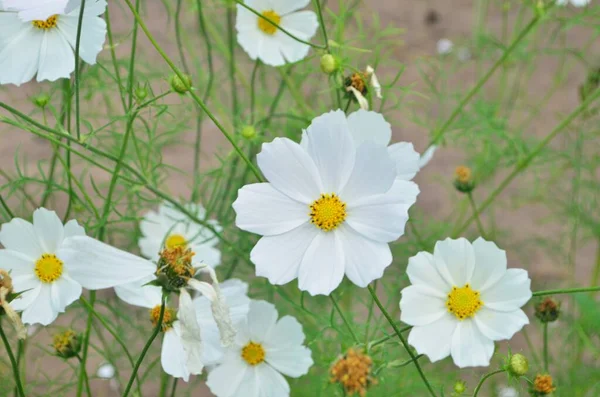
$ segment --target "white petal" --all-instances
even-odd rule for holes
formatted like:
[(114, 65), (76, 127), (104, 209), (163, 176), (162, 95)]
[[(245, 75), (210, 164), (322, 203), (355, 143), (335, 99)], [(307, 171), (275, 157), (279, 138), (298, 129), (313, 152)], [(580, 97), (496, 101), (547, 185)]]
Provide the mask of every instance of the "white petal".
[(354, 141), (357, 147), (366, 142), (373, 142), (382, 146), (387, 146), (390, 142), (392, 134), (391, 126), (380, 113), (372, 111), (367, 111), (361, 109), (353, 113), (348, 116), (348, 124)]
[(66, 238), (76, 236), (85, 236), (85, 229), (81, 226), (80, 226), (76, 220), (69, 220), (64, 226), (64, 238)]
[(38, 71), (41, 42), (44, 34), (32, 26), (31, 22), (24, 22), (19, 19), (16, 13), (0, 12), (0, 84), (14, 84), (18, 86), (31, 80)]
[[(355, 149), (349, 133), (349, 129), (345, 114), (340, 110), (336, 110), (322, 115), (313, 119), (307, 130), (308, 142), (308, 152), (315, 164), (321, 177), (323, 189), (320, 193), (335, 193), (340, 191), (346, 184), (351, 174), (354, 167), (355, 155)], [(314, 196), (313, 200), (319, 197)]]
[(257, 365), (255, 369), (259, 387), (259, 396), (263, 397), (272, 396), (289, 396), (290, 390), (289, 386), (285, 378), (278, 372), (269, 365)]
[(0, 231), (0, 242), (6, 249), (17, 252), (25, 256), (29, 259), (33, 261), (37, 260), (45, 251), (41, 246), (32, 224), (20, 218), (14, 218), (8, 223), (2, 224)]
[(41, 42), (40, 52), (39, 67), (36, 80), (40, 82), (45, 80), (54, 81), (60, 78), (69, 78), (75, 67), (75, 59), (73, 50), (66, 39), (57, 30), (53, 29), (45, 33)]
[(387, 193), (380, 195), (366, 197), (348, 204), (348, 215), (346, 221), (348, 225), (361, 234), (366, 237), (381, 242), (389, 242), (394, 241), (404, 234), (405, 226), (408, 219), (408, 209), (414, 203), (419, 192), (417, 185), (409, 181), (396, 180), (393, 184), (391, 189)]
[(243, 363), (241, 359), (233, 359), (225, 361), (225, 362), (209, 372), (206, 384), (210, 389), (212, 393), (220, 397), (234, 397), (244, 395), (244, 393), (250, 393), (253, 392), (241, 387), (242, 382), (251, 370), (249, 366)]
[(450, 355), (451, 349), (452, 338), (455, 330), (458, 325), (458, 321), (452, 315), (448, 314), (443, 316), (438, 320), (426, 325), (413, 327), (408, 338), (408, 343), (414, 347), (418, 353), (427, 355), (431, 362), (436, 362)]
[(508, 312), (513, 311), (521, 307), (530, 300), (532, 295), (530, 286), (531, 282), (526, 271), (522, 269), (508, 269), (502, 278), (492, 286), (481, 292), (481, 298), (485, 306), (491, 309)]
[(452, 289), (452, 285), (442, 278), (436, 268), (434, 256), (427, 252), (419, 252), (418, 254), (410, 258), (409, 259), (408, 266), (406, 271), (411, 283), (420, 287), (427, 289), (430, 295), (439, 297), (445, 299), (447, 293)]
[(132, 305), (148, 308), (153, 308), (161, 304), (162, 296), (162, 291), (161, 287), (150, 285), (144, 285), (156, 278), (152, 275), (132, 283), (119, 285), (115, 287), (115, 292), (120, 299)]
[(452, 338), (451, 354), (454, 362), (460, 368), (480, 366), (489, 366), (489, 362), (494, 352), (494, 345), (493, 341), (482, 334), (472, 320), (467, 319), (463, 321), (459, 321)]
[[(280, 25), (290, 33), (305, 41), (310, 41), (315, 34), (319, 26), (316, 13), (310, 11), (301, 11), (283, 16), (281, 20)], [(284, 33), (279, 29), (274, 36), (280, 42), (280, 50), (287, 61), (291, 63), (299, 61), (306, 57), (311, 47), (300, 42)]]
[(430, 145), (426, 150), (421, 156), (419, 162), (419, 168), (421, 169), (423, 168), (430, 162), (434, 155), (438, 147), (437, 145)]
[(294, 318), (290, 316), (285, 316), (279, 320), (268, 336), (264, 343), (266, 352), (266, 361), (278, 371), (288, 376), (295, 377), (299, 377), (306, 374), (313, 363), (310, 349), (301, 345), (304, 341), (304, 335), (301, 324)]
[(32, 275), (33, 276), (21, 276), (13, 278), (13, 285), (16, 292), (20, 292), (27, 291), (23, 293), (16, 299), (11, 302), (11, 306), (18, 311), (22, 311), (28, 308), (37, 298), (40, 293), (43, 284), (38, 278)]
[(204, 244), (200, 244), (190, 243), (189, 247), (195, 254), (194, 259), (213, 268), (217, 267), (221, 262), (221, 253), (219, 249), (214, 247), (209, 246), (213, 243)]
[(87, 236), (77, 236), (66, 239), (58, 254), (63, 259), (71, 277), (78, 282), (85, 288), (94, 290), (112, 287), (137, 281), (155, 273), (156, 267), (152, 262), (113, 247)]
[(260, 341), (265, 341), (273, 328), (274, 328), (278, 318), (278, 314), (274, 305), (265, 301), (252, 300), (250, 304), (250, 309), (248, 313), (247, 325), (249, 334), (251, 338), (255, 338)]
[(35, 260), (19, 252), (6, 249), (0, 249), (0, 268), (11, 272), (11, 276), (14, 280), (15, 276), (25, 275), (29, 276), (34, 274)]
[(18, 11), (18, 16), (22, 21), (45, 20), (49, 17), (55, 14), (64, 14), (68, 0), (3, 0), (1, 3), (5, 10)]
[(401, 321), (407, 324), (415, 326), (421, 326), (429, 324), (438, 320), (448, 313), (445, 303), (445, 299), (430, 294), (430, 290), (417, 285), (412, 285), (405, 288), (401, 291), (402, 297), (400, 301), (401, 317)]
[(403, 180), (412, 180), (420, 168), (419, 166), (420, 158), (419, 154), (414, 150), (413, 143), (401, 142), (389, 146), (388, 151), (389, 155), (396, 165), (397, 178)]
[[(244, 8), (240, 5), (237, 5), (237, 19), (236, 23), (237, 37), (238, 42), (252, 60), (256, 60), (259, 56), (259, 50), (263, 43), (265, 36), (257, 27), (257, 16)], [(253, 19), (255, 23), (247, 24), (244, 19)], [(270, 65), (273, 66), (281, 66), (279, 65)]]
[(37, 295), (24, 310), (22, 314), (22, 321), (26, 324), (34, 324), (38, 323), (45, 326), (53, 322), (58, 316), (59, 312), (53, 308), (51, 294), (51, 285), (47, 284), (41, 284)]
[(237, 200), (233, 203), (233, 207), (236, 213), (236, 226), (243, 230), (262, 235), (275, 235), (287, 232), (301, 225), (309, 220), (309, 207), (305, 204), (291, 199), (287, 196), (274, 189), (269, 183), (258, 183), (244, 186), (239, 190)]
[[(97, 56), (103, 48), (107, 31), (105, 21), (96, 15), (103, 13), (106, 7), (106, 2), (102, 1), (86, 2), (82, 27), (80, 42), (80, 56), (82, 60), (91, 65), (95, 64)], [(79, 7), (67, 16), (63, 16), (59, 21), (58, 27), (64, 36), (69, 42), (73, 49), (76, 47), (76, 37), (79, 15)]]
[(188, 383), (190, 374), (186, 366), (186, 358), (181, 339), (175, 327), (179, 328), (179, 323), (175, 322), (172, 329), (165, 332), (162, 344), (161, 355), (161, 363), (164, 371), (168, 374), (176, 378), (181, 378)]
[(338, 234), (335, 230), (331, 232), (322, 232), (318, 233), (306, 251), (298, 272), (298, 288), (308, 292), (312, 295), (329, 295), (342, 281), (344, 274), (344, 269), (345, 255)]
[(307, 152), (302, 149), (298, 144), (286, 138), (275, 138), (272, 142), (263, 144), (262, 150), (257, 156), (257, 162), (262, 172), (275, 189), (288, 196), (303, 203), (308, 204), (312, 203), (323, 191), (320, 177), (315, 164)]
[(391, 189), (396, 177), (395, 167), (394, 163), (387, 153), (387, 149), (383, 146), (370, 142), (365, 142), (358, 147), (356, 154), (356, 158), (352, 172), (346, 184), (339, 194), (343, 201), (351, 204), (353, 200), (367, 196), (372, 196), (386, 193)]
[(307, 250), (319, 231), (314, 225), (307, 223), (299, 227), (286, 233), (279, 235), (262, 237), (257, 243), (251, 252), (250, 258), (256, 267), (256, 275), (262, 277), (266, 277), (271, 284), (278, 285), (286, 284), (297, 277), (300, 265)]
[(64, 235), (64, 230), (63, 223), (54, 211), (50, 211), (44, 208), (39, 208), (33, 212), (33, 226), (41, 246), (45, 253), (54, 253), (62, 243)]
[(201, 374), (204, 366), (202, 360), (202, 352), (203, 348), (202, 343), (201, 332), (196, 315), (196, 312), (190, 294), (184, 289), (180, 289), (179, 309), (177, 315), (179, 325), (179, 331), (186, 359), (186, 369), (192, 374), (196, 375)]
[(487, 241), (480, 237), (472, 243), (475, 257), (475, 265), (471, 282), (473, 289), (480, 291), (485, 290), (499, 281), (505, 273), (507, 268), (507, 263), (506, 252), (498, 248), (494, 242)]
[(258, 49), (258, 56), (261, 61), (268, 65), (276, 67), (284, 65), (286, 62), (281, 50), (282, 43), (274, 36), (267, 35), (262, 32), (259, 33), (263, 36), (260, 42)]
[(440, 274), (446, 281), (454, 286), (461, 287), (470, 282), (474, 271), (475, 259), (474, 252), (471, 243), (464, 238), (454, 239), (449, 238), (437, 242), (434, 249), (434, 256), (437, 269)]
[(303, 8), (307, 6), (310, 2), (310, 0), (279, 0), (272, 2), (274, 12), (275, 11), (280, 15), (284, 15)]
[(528, 316), (520, 309), (512, 312), (503, 312), (490, 309), (484, 306), (477, 312), (473, 318), (477, 326), (483, 335), (490, 339), (495, 341), (500, 340), (511, 339), (515, 333), (522, 329), (525, 325), (529, 324)]
[(392, 263), (392, 258), (391, 251), (387, 243), (382, 243), (364, 237), (346, 225), (342, 225), (339, 229), (340, 238), (345, 256), (345, 273), (349, 280), (358, 286), (364, 288), (371, 282), (382, 277), (385, 269)]
[(55, 311), (62, 313), (64, 312), (67, 306), (81, 297), (82, 289), (81, 285), (66, 275), (62, 275), (61, 277), (51, 284), (51, 293), (52, 305)]

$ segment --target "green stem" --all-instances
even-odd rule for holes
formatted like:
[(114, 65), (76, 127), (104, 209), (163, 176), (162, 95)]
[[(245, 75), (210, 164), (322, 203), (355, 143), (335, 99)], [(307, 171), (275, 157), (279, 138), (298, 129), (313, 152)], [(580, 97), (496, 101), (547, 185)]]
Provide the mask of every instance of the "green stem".
[(401, 330), (397, 326), (393, 320), (390, 315), (380, 301), (376, 293), (372, 287), (368, 284), (368, 289), (373, 299), (380, 310), (394, 330), (396, 334), (400, 340), (403, 346), (413, 361), (416, 368), (420, 376), (428, 389), (431, 396), (436, 397), (436, 395), (432, 387), (426, 377), (420, 365), (417, 360), (415, 355), (402, 334)]
[(75, 54), (75, 71), (74, 73), (75, 103), (76, 131), (76, 135), (79, 140), (81, 138), (80, 125), (80, 60), (79, 58), (81, 34), (86, 0), (82, 0), (79, 14), (76, 37)]
[(141, 364), (143, 360), (154, 340), (158, 335), (161, 331), (165, 308), (166, 300), (166, 296), (163, 294), (159, 316), (156, 327), (145, 345), (135, 366), (126, 388), (123, 394), (123, 397), (127, 397), (131, 389), (134, 380), (137, 376), (138, 371)]
[(596, 259), (594, 269), (592, 274), (591, 283), (593, 284), (597, 284), (600, 280), (600, 237), (598, 237), (597, 242), (598, 245), (597, 250)]
[[(191, 89), (192, 87), (188, 87), (188, 93), (197, 104), (209, 117), (225, 137), (231, 144), (237, 153), (251, 170), (256, 177), (258, 181), (263, 181), (262, 176), (256, 167), (244, 153), (234, 140), (233, 135), (228, 132), (213, 114), (206, 106), (203, 100), (199, 98), (197, 94)], [(175, 65), (156, 41), (139, 14), (132, 5), (130, 0), (124, 0), (147, 37), (153, 46), (163, 59), (170, 67), (175, 74), (186, 84), (184, 75)]]
[(551, 290), (537, 291), (532, 293), (532, 296), (543, 296), (548, 295), (567, 294), (587, 292), (591, 292), (600, 291), (600, 286), (594, 286), (592, 287), (572, 288)]
[(546, 322), (544, 323), (543, 324), (543, 355), (544, 369), (547, 373), (549, 369), (549, 364), (548, 343), (548, 323)]
[(5, 334), (1, 324), (0, 325), (0, 336), (4, 344), (11, 363), (12, 368), (16, 386), (21, 397), (25, 397), (25, 392), (24, 394), (23, 386), (21, 382), (19, 368), (14, 356), (8, 340)]
[(508, 58), (521, 42), (536, 26), (540, 20), (539, 16), (535, 16), (530, 22), (521, 32), (518, 36), (505, 51), (504, 53), (488, 71), (477, 83), (463, 99), (451, 115), (435, 134), (432, 140), (432, 144), (438, 144), (446, 131), (455, 120), (462, 112), (464, 108), (470, 101), (480, 90), (491, 77), (499, 67), (503, 65)]
[(175, 397), (176, 393), (176, 391), (178, 383), (178, 378), (173, 378), (173, 385), (171, 391), (171, 397)]
[(89, 397), (92, 397), (91, 388), (90, 389), (89, 379), (87, 373), (83, 364), (83, 360), (81, 356), (79, 355), (76, 356), (79, 361), (81, 366), (84, 369), (82, 369), (84, 377), (86, 392)]
[(320, 2), (320, 0), (314, 0), (315, 5), (317, 10), (317, 15), (318, 15), (321, 28), (323, 36), (325, 43), (325, 48), (328, 53), (330, 53), (329, 41), (326, 27), (325, 26), (322, 9)]
[(330, 298), (336, 310), (346, 326), (354, 340), (354, 342), (358, 344), (360, 342), (357, 336), (353, 330), (350, 324), (346, 318), (334, 297), (333, 294), (329, 294)]
[(468, 198), (473, 211), (473, 216), (475, 217), (478, 229), (481, 236), (481, 237), (486, 238), (486, 234), (483, 227), (477, 207), (474, 200), (472, 192), (468, 192)]
[(1, 194), (0, 196), (0, 204), (5, 211), (9, 217), (9, 219), (15, 218), (14, 217), (14, 215), (3, 198)]
[[(85, 380), (87, 377), (86, 366), (87, 358), (88, 354), (89, 342), (92, 326), (92, 322), (93, 318), (90, 312), (87, 319), (85, 332), (83, 337), (82, 350), (82, 356), (80, 362), (80, 371), (78, 379), (77, 393), (77, 397), (80, 397), (83, 391), (83, 387)], [(92, 308), (95, 303), (96, 299), (96, 291), (90, 291), (90, 303), (89, 303)]]
[(254, 124), (255, 120), (255, 113), (254, 111), (255, 107), (255, 103), (256, 91), (255, 93), (256, 85), (256, 79), (257, 73), (260, 65), (260, 61), (261, 60), (257, 59), (254, 66), (251, 77), (250, 101), (250, 110), (251, 124)]
[(476, 397), (481, 389), (482, 386), (485, 381), (492, 376), (499, 373), (505, 372), (505, 370), (504, 369), (500, 369), (489, 373), (482, 377), (475, 389), (474, 392), (473, 397)]

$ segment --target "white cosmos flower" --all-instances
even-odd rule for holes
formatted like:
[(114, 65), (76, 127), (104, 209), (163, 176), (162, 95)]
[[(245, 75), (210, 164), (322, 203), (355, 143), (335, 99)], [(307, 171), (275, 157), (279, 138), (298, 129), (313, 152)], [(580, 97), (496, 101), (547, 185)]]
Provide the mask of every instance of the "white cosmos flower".
[(368, 141), (356, 146), (350, 133), (359, 126), (350, 122), (341, 110), (316, 117), (305, 133), (302, 146), (286, 138), (276, 138), (273, 142), (264, 144), (257, 158), (258, 165), (269, 182), (247, 185), (241, 189), (233, 207), (237, 214), (236, 225), (244, 230), (263, 235), (251, 252), (251, 259), (256, 266), (256, 274), (268, 278), (272, 284), (285, 284), (298, 277), (299, 288), (313, 295), (331, 293), (341, 282), (345, 274), (356, 285), (363, 287), (375, 279), (380, 278), (392, 259), (388, 243), (396, 240), (403, 234), (409, 208), (416, 200), (419, 190), (413, 182), (396, 178), (396, 167), (384, 145)]
[[(297, 41), (283, 32), (271, 23), (238, 4), (236, 25), (238, 42), (253, 60), (260, 59), (263, 63), (273, 66), (281, 66), (287, 62), (291, 63), (296, 62), (306, 57), (310, 48), (308, 45)], [(305, 41), (309, 41), (314, 35), (318, 27), (317, 15), (311, 11), (297, 11), (309, 5), (310, 0), (245, 0), (246, 5), (277, 24), (293, 35)]]
[[(164, 371), (170, 375), (188, 381), (191, 374), (201, 374), (203, 365), (214, 365), (223, 357), (224, 353), (219, 326), (213, 315), (214, 311), (214, 305), (211, 294), (198, 296), (191, 301), (186, 290), (181, 289), (179, 312), (176, 318), (170, 318), (170, 325), (164, 331), (164, 336), (161, 354), (161, 361)], [(220, 291), (223, 302), (227, 305), (232, 325), (236, 327), (245, 320), (249, 309), (250, 300), (247, 296), (248, 284), (236, 279), (231, 279), (220, 284)], [(121, 299), (130, 304), (151, 309), (151, 316), (155, 317), (160, 312), (161, 298), (161, 287), (144, 285), (153, 279), (152, 276), (133, 285), (115, 288), (116, 293)], [(193, 356), (189, 353), (198, 353)]]
[(25, 291), (19, 298), (11, 302), (11, 306), (18, 311), (23, 311), (22, 318), (24, 323), (48, 325), (54, 321), (59, 313), (64, 312), (66, 307), (81, 296), (82, 287), (89, 289), (102, 289), (133, 281), (152, 274), (153, 270), (146, 267), (145, 260), (126, 253), (114, 255), (110, 259), (119, 259), (119, 262), (98, 260), (99, 251), (119, 251), (103, 243), (85, 236), (85, 230), (74, 220), (67, 222), (64, 226), (55, 212), (40, 208), (33, 213), (33, 224), (19, 218), (14, 218), (8, 223), (3, 224), (0, 230), (0, 242), (5, 248), (0, 251), (0, 268), (10, 270), (15, 292)]
[[(212, 232), (205, 227), (190, 220), (187, 216), (168, 204), (164, 202), (157, 211), (149, 211), (140, 223), (142, 237), (139, 241), (139, 245), (142, 255), (153, 260), (158, 261), (159, 253), (163, 247), (171, 248), (181, 245), (191, 249), (195, 254), (194, 258), (214, 268), (220, 264), (221, 254), (217, 247), (218, 240)], [(200, 219), (204, 219), (207, 211), (199, 204), (185, 204), (186, 209)], [(221, 231), (220, 225), (215, 220), (207, 220), (207, 223), (214, 227), (217, 231)]]
[(500, 249), (492, 242), (479, 238), (471, 244), (468, 240), (461, 238), (456, 240), (448, 239), (436, 243), (434, 253), (420, 252), (409, 260), (407, 273), (412, 285), (403, 289), (400, 304), (402, 321), (413, 326), (407, 341), (421, 354), (426, 354), (433, 363), (450, 355), (458, 367), (488, 366), (494, 350), (494, 341), (509, 339), (525, 325), (529, 323), (527, 316), (520, 308), (532, 297), (527, 270), (519, 269), (507, 269), (506, 251)]
[(24, 21), (45, 20), (49, 17), (56, 14), (67, 14), (80, 5), (81, 0), (0, 0), (0, 4), (4, 7), (5, 10), (18, 12), (19, 17)]
[(590, 4), (591, 0), (556, 0), (556, 4), (559, 5), (565, 5), (569, 3), (576, 7), (583, 7), (589, 4)]
[[(5, 11), (0, 11), (0, 84), (13, 84), (18, 85), (28, 82), (37, 74), (37, 81), (49, 80), (54, 81), (60, 78), (68, 78), (75, 68), (75, 59), (74, 54), (80, 6), (67, 13), (50, 15), (46, 20), (23, 21), (17, 12)], [(89, 64), (95, 64), (97, 55), (102, 49), (106, 33), (106, 22), (98, 16), (105, 12), (106, 6), (106, 0), (88, 0), (85, 5), (80, 44), (80, 56), (83, 61)]]
[(305, 337), (301, 325), (294, 317), (286, 316), (278, 320), (278, 314), (274, 305), (263, 301), (252, 301), (246, 322), (241, 325), (234, 345), (228, 349), (220, 364), (209, 372), (207, 384), (211, 391), (218, 397), (250, 397), (273, 396), (282, 397), (290, 395), (289, 385), (283, 375), (295, 378), (305, 375), (313, 363), (310, 350), (303, 345)]

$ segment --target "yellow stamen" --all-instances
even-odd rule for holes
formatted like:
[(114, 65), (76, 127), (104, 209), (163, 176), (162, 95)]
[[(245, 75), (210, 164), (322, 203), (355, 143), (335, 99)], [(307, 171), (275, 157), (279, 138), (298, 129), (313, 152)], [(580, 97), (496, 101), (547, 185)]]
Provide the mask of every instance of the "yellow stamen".
[[(176, 315), (173, 309), (165, 307), (163, 315), (163, 318), (161, 326), (161, 330), (164, 332), (172, 328), (172, 324), (176, 319)], [(152, 323), (153, 327), (156, 327), (158, 323), (160, 317), (161, 305), (158, 305), (150, 310), (150, 319)]]
[(47, 283), (51, 283), (57, 280), (62, 275), (63, 269), (63, 263), (56, 255), (52, 254), (43, 254), (36, 262), (34, 271), (36, 275), (42, 282)]
[(460, 288), (454, 286), (449, 294), (446, 303), (449, 312), (454, 314), (461, 321), (469, 317), (471, 317), (484, 305), (480, 298), (480, 293), (471, 289), (470, 285), (468, 283)]
[(57, 27), (58, 15), (53, 15), (51, 16), (45, 20), (36, 20), (32, 21), (33, 26), (39, 29), (46, 30)]
[(249, 342), (248, 344), (243, 347), (241, 355), (244, 360), (251, 366), (255, 366), (265, 361), (265, 351), (262, 345), (258, 343), (253, 342)]
[(187, 245), (187, 242), (184, 236), (180, 234), (171, 234), (165, 241), (165, 247), (167, 248), (184, 247), (184, 249)]
[(325, 232), (333, 230), (345, 221), (347, 215), (346, 208), (346, 204), (340, 200), (340, 199), (337, 195), (332, 193), (333, 194), (323, 194), (309, 206), (310, 212), (311, 222)]
[[(281, 20), (281, 16), (272, 10), (263, 11), (262, 15), (270, 20), (269, 22), (265, 18), (258, 17), (258, 26), (260, 30), (269, 35), (274, 35), (278, 29), (276, 25), (280, 25)], [(276, 24), (271, 23), (271, 21)]]

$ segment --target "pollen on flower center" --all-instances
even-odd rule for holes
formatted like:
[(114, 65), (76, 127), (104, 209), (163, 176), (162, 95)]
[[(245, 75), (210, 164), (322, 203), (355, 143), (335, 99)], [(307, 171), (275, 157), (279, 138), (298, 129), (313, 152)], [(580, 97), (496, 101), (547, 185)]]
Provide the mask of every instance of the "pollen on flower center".
[[(164, 332), (172, 328), (172, 324), (176, 319), (176, 315), (173, 309), (165, 307), (163, 317), (161, 328), (162, 332)], [(161, 305), (158, 305), (150, 310), (150, 319), (152, 323), (153, 327), (156, 327), (158, 323), (160, 317)]]
[(32, 21), (33, 26), (39, 29), (47, 30), (48, 29), (54, 28), (57, 26), (58, 16), (59, 15), (53, 15), (51, 16), (45, 20), (36, 20)]
[(57, 280), (62, 275), (63, 269), (63, 263), (56, 255), (52, 254), (42, 254), (42, 256), (36, 261), (34, 270), (35, 274), (42, 282), (47, 283), (51, 283)]
[(460, 288), (454, 286), (449, 294), (446, 303), (449, 312), (453, 313), (459, 320), (463, 320), (474, 315), (483, 305), (483, 303), (480, 298), (480, 293), (471, 289), (470, 285), (468, 283)]
[(332, 193), (333, 194), (321, 194), (320, 198), (316, 200), (309, 206), (310, 210), (311, 223), (312, 223), (324, 231), (330, 231), (335, 229), (342, 223), (344, 222), (347, 216), (346, 205), (336, 194)]
[(171, 234), (165, 241), (165, 247), (171, 249), (171, 248), (180, 247), (184, 247), (184, 249), (187, 245), (187, 242), (185, 238), (185, 237), (180, 234)]
[[(274, 35), (278, 29), (277, 25), (280, 25), (281, 20), (281, 16), (273, 10), (263, 11), (262, 15), (270, 20), (268, 22), (265, 18), (258, 17), (258, 26), (260, 30), (269, 35)], [(276, 26), (272, 23), (270, 21), (275, 22)]]
[(259, 364), (265, 361), (265, 351), (263, 347), (260, 343), (250, 342), (242, 348), (241, 356), (249, 365), (254, 366)]

